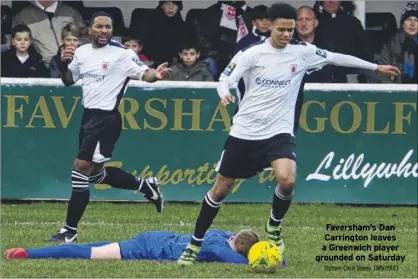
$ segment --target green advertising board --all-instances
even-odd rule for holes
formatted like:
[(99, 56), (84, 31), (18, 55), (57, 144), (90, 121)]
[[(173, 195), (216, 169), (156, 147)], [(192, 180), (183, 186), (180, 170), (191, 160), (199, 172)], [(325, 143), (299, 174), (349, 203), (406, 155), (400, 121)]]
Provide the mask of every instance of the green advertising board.
[[(380, 90), (370, 87), (365, 88), (331, 89), (325, 86), (307, 86), (297, 139), (298, 174), (294, 202), (319, 202), (383, 204), (417, 204), (417, 95), (409, 88), (400, 86), (396, 91)], [(189, 85), (172, 87), (156, 84), (145, 88), (138, 82), (128, 89), (120, 108), (123, 118), (123, 131), (114, 151), (112, 160), (107, 163), (140, 176), (158, 176), (167, 201), (200, 201), (213, 184), (216, 174), (214, 169), (222, 151), (223, 145), (230, 129), (231, 116), (236, 106), (221, 107), (214, 83), (207, 88), (194, 88)], [(12, 82), (2, 79), (1, 90), (1, 167), (1, 198), (6, 199), (68, 199), (71, 192), (71, 176), (72, 164), (78, 150), (78, 133), (82, 111), (80, 86), (64, 87), (59, 82), (38, 84)], [(228, 198), (228, 202), (271, 202), (275, 184), (274, 173), (266, 171), (248, 180), (237, 180), (234, 184), (232, 193)], [(104, 185), (91, 185), (91, 200), (139, 200), (143, 196)]]

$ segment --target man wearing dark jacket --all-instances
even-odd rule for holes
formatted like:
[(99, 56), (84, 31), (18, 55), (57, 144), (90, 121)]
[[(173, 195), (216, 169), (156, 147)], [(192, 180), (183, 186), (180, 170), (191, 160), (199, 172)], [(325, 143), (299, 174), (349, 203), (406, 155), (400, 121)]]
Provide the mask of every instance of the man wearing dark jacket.
[[(357, 57), (367, 61), (372, 61), (372, 54), (368, 44), (366, 34), (360, 21), (354, 16), (346, 11), (342, 6), (342, 1), (328, 0), (320, 1), (318, 6), (317, 17), (319, 21), (319, 25), (317, 29), (317, 34), (321, 36), (328, 41), (332, 48), (332, 51)], [(347, 74), (359, 73), (357, 69), (339, 67), (335, 67), (335, 82), (347, 83)]]
[(154, 12), (152, 19), (150, 20), (149, 27), (144, 35), (144, 47), (143, 51), (145, 55), (157, 65), (167, 62), (171, 65), (176, 57), (182, 45), (192, 37), (192, 30), (183, 20), (180, 13), (182, 9), (182, 1), (160, 1)]
[(268, 37), (269, 37), (268, 23), (267, 6), (263, 5), (259, 5), (254, 8), (252, 12), (252, 24), (253, 26), (251, 31), (237, 43), (235, 50), (235, 54), (236, 53), (243, 49), (247, 47)]
[(237, 37), (237, 15), (242, 15), (245, 22), (246, 20), (247, 10), (250, 10), (245, 3), (245, 1), (216, 1), (218, 2), (205, 9), (203, 13), (199, 14), (199, 17), (193, 20), (193, 24), (195, 25), (195, 34), (201, 47), (202, 56), (205, 58), (210, 58), (216, 62), (216, 73), (212, 73), (216, 81), (220, 73), (219, 69), (224, 69), (233, 56)]
[[(314, 45), (322, 49), (333, 51), (330, 44), (324, 38), (317, 34), (316, 30), (319, 24), (314, 11), (312, 7), (306, 6), (302, 6), (297, 10), (296, 31), (294, 36), (297, 40), (306, 42)], [(315, 71), (305, 75), (304, 82), (311, 83), (326, 83), (335, 82), (333, 74), (335, 67), (330, 65), (328, 65), (321, 69), (322, 70)]]

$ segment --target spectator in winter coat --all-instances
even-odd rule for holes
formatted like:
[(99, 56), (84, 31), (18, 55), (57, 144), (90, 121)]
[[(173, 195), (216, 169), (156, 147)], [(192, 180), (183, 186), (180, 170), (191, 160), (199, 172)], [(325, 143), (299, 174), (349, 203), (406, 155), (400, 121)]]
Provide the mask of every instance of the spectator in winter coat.
[(235, 50), (235, 54), (236, 53), (245, 48), (270, 36), (268, 28), (268, 23), (267, 6), (263, 5), (259, 5), (254, 8), (252, 12), (252, 24), (253, 26), (251, 31), (237, 43)]
[(172, 71), (167, 80), (178, 81), (213, 81), (212, 75), (209, 71), (208, 63), (199, 60), (200, 53), (196, 44), (190, 43), (192, 44), (185, 44), (182, 48), (181, 52), (178, 53), (180, 60), (171, 67)]
[(379, 64), (385, 63), (395, 66), (401, 70), (402, 74), (396, 77), (392, 80), (387, 77), (379, 75), (376, 78), (375, 82), (390, 83), (396, 83), (417, 84), (417, 41), (418, 19), (418, 6), (416, 1), (410, 1), (402, 14), (400, 25), (400, 29), (383, 48), (380, 55)]
[(59, 49), (57, 54), (52, 58), (50, 65), (49, 72), (49, 76), (52, 78), (60, 78), (60, 72), (58, 66), (60, 62), (61, 56), (61, 51), (67, 47), (70, 46), (77, 48), (81, 45), (80, 38), (83, 37), (83, 31), (86, 31), (85, 26), (73, 24), (74, 23), (69, 23), (62, 29), (61, 36), (61, 40), (62, 44)]
[(31, 46), (32, 40), (31, 29), (25, 25), (16, 25), (12, 30), (11, 38), (12, 47), (2, 55), (1, 68), (1, 73), (2, 77), (15, 77), (19, 78), (40, 77), (46, 77), (48, 76), (46, 67), (42, 60), (42, 56)]
[[(205, 9), (203, 13), (199, 14), (199, 17), (194, 19), (192, 22), (195, 26), (195, 34), (201, 48), (201, 57), (211, 63), (211, 73), (215, 80), (217, 80), (221, 72), (233, 57), (237, 40), (237, 16), (242, 15), (245, 22), (252, 10), (246, 5), (245, 1), (218, 1), (214, 4)], [(247, 22), (244, 24), (248, 26)]]
[[(330, 51), (354, 56), (367, 61), (372, 61), (372, 54), (368, 44), (366, 34), (360, 21), (356, 17), (351, 14), (354, 11), (347, 11), (345, 8), (350, 1), (344, 1), (327, 0), (319, 2), (317, 13), (317, 17), (319, 21), (319, 25), (317, 29), (317, 34), (327, 40), (331, 47)], [(347, 74), (359, 73), (357, 69), (339, 67), (335, 67), (335, 82), (347, 83)]]
[(183, 20), (180, 13), (182, 6), (182, 1), (160, 1), (150, 22), (150, 27), (144, 37), (144, 54), (157, 65), (166, 62), (172, 64), (178, 53), (181, 49), (182, 44), (189, 40), (191, 36), (191, 31)]
[(74, 9), (68, 5), (59, 1), (32, 1), (30, 5), (25, 6), (21, 11), (14, 16), (12, 24), (14, 26), (18, 24), (25, 24), (32, 30), (33, 38), (33, 45), (42, 56), (47, 67), (49, 67), (52, 58), (57, 52), (61, 44), (59, 39), (62, 28), (69, 23), (79, 23), (83, 21), (82, 16)]

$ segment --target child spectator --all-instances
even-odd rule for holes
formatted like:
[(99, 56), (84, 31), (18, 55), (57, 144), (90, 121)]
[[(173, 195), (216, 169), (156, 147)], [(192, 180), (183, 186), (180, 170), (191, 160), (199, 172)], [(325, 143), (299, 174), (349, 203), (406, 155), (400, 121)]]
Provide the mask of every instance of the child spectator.
[(138, 56), (140, 61), (150, 67), (154, 64), (154, 62), (149, 60), (145, 55), (141, 53), (142, 49), (143, 49), (143, 45), (140, 39), (136, 39), (132, 37), (124, 37), (122, 40), (123, 45), (128, 48), (132, 49)]
[(213, 77), (209, 71), (209, 67), (208, 63), (198, 60), (200, 53), (197, 44), (191, 43), (190, 44), (186, 44), (182, 47), (181, 52), (178, 53), (180, 60), (173, 65), (171, 74), (168, 76), (167, 80), (178, 81), (213, 81)]
[(268, 19), (267, 6), (263, 5), (259, 5), (255, 7), (251, 13), (252, 19), (252, 30), (246, 36), (239, 40), (235, 48), (235, 53), (236, 53), (245, 48), (270, 36), (270, 33), (268, 27)]
[[(34, 47), (43, 57), (44, 63), (48, 68), (52, 58), (56, 54), (59, 48), (59, 38), (62, 28), (69, 23), (80, 23), (83, 19), (81, 14), (69, 4), (65, 1), (47, 0), (41, 1), (26, 1), (31, 3), (22, 7), (12, 18), (12, 27), (18, 24), (26, 24), (32, 31), (32, 42)], [(19, 1), (11, 1), (14, 2), (21, 2)]]
[(84, 26), (78, 26), (72, 23), (68, 23), (68, 24), (64, 26), (61, 32), (61, 40), (62, 44), (59, 48), (57, 54), (52, 58), (49, 70), (49, 76), (52, 78), (60, 78), (60, 72), (58, 68), (59, 63), (61, 58), (61, 51), (66, 47), (71, 46), (77, 49), (80, 45), (80, 39), (82, 36), (82, 31), (84, 30)]
[(2, 55), (1, 68), (1, 77), (16, 77), (20, 78), (39, 77), (48, 77), (47, 70), (42, 57), (35, 49), (32, 45), (32, 33), (30, 29), (27, 25), (16, 25), (12, 30), (11, 39), (12, 47)]

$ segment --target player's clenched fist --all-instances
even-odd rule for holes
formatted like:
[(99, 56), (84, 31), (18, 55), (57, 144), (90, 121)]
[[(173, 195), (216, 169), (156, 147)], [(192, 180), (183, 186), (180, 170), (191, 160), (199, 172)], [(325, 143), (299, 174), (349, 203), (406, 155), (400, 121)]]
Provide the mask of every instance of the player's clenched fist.
[(61, 56), (61, 61), (64, 62), (70, 62), (73, 58), (75, 52), (75, 48), (71, 46), (68, 46), (62, 51)]
[(392, 80), (393, 80), (395, 76), (397, 76), (401, 74), (400, 70), (394, 66), (390, 65), (378, 65), (376, 71), (382, 74), (388, 75)]

